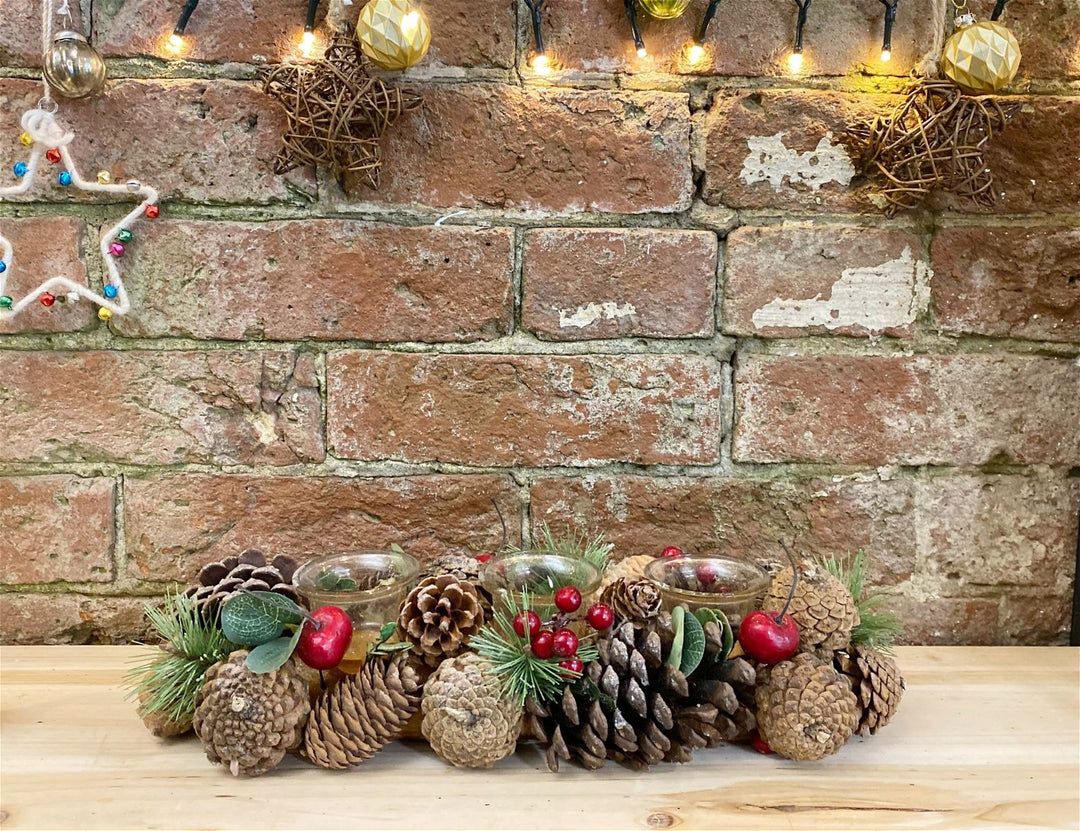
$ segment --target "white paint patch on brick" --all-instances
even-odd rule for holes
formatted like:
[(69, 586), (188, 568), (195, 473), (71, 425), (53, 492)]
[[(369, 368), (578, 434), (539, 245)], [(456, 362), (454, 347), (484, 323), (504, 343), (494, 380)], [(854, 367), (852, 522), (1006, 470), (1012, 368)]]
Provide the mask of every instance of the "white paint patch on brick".
[(750, 152), (744, 160), (740, 178), (749, 185), (766, 180), (777, 192), (784, 186), (804, 185), (815, 193), (825, 184), (833, 182), (846, 187), (855, 175), (855, 168), (843, 147), (832, 142), (832, 134), (828, 133), (820, 139), (815, 149), (803, 153), (789, 148), (783, 142), (784, 133), (780, 132), (772, 136), (748, 137), (747, 142)]
[(636, 308), (632, 303), (620, 304), (613, 301), (604, 301), (600, 303), (589, 303), (572, 311), (568, 309), (559, 311), (559, 322), (560, 328), (584, 328), (602, 319), (611, 320), (637, 316)]
[(775, 299), (753, 313), (752, 320), (756, 328), (823, 326), (828, 329), (861, 327), (874, 334), (889, 328), (899, 328), (912, 324), (918, 315), (926, 309), (929, 301), (929, 279), (931, 271), (927, 262), (914, 258), (909, 245), (905, 247), (899, 258), (874, 266), (864, 266), (844, 269), (840, 277), (833, 285), (828, 297), (822, 298), (820, 294), (810, 299)]

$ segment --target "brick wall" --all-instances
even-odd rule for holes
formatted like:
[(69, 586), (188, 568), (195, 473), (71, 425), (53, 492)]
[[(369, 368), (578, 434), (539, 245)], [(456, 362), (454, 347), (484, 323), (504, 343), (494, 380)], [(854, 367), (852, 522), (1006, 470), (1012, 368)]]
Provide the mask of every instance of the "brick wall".
[[(464, 547), (491, 549), (500, 539), (492, 499), (509, 518), (513, 541), (528, 540), (540, 521), (601, 527), (625, 554), (676, 544), (772, 558), (779, 535), (817, 552), (869, 551), (916, 643), (1062, 643), (1068, 636), (1080, 489), (1080, 17), (1075, 1), (1011, 2), (1007, 15), (1026, 53), (1012, 92), (1023, 111), (988, 151), (1000, 198), (991, 211), (940, 197), (929, 211), (887, 221), (871, 207), (838, 138), (853, 120), (892, 103), (908, 70), (935, 53), (947, 29), (945, 0), (902, 0), (888, 75), (876, 60), (882, 8), (875, 0), (819, 0), (809, 14), (807, 73), (796, 79), (780, 70), (794, 23), (793, 3), (725, 0), (714, 23), (708, 69), (688, 72), (679, 51), (703, 9), (645, 30), (652, 57), (636, 58), (616, 1), (549, 2), (544, 25), (564, 69), (546, 80), (527, 69), (526, 15), (509, 0), (430, 0), (431, 56), (408, 75), (428, 102), (387, 136), (382, 186), (344, 193), (332, 178), (300, 170), (281, 178), (270, 173), (283, 113), (250, 82), (257, 67), (288, 53), (303, 10), (296, 0), (204, 3), (190, 23), (195, 46), (186, 61), (162, 61), (161, 41), (179, 6), (152, 0), (97, 0), (82, 22), (111, 63), (109, 95), (61, 109), (80, 136), (72, 150), (84, 169), (151, 180), (166, 198), (162, 220), (141, 228), (123, 265), (136, 310), (106, 327), (86, 303), (32, 311), (0, 337), (0, 637), (9, 642), (123, 640), (141, 632), (140, 604), (211, 559), (252, 545), (304, 555), (397, 541), (422, 556)], [(46, 187), (30, 201), (0, 204), (0, 223), (33, 271), (12, 284), (61, 270), (101, 280), (94, 239), (116, 210)], [(37, 4), (0, 0), (0, 170), (17, 158), (17, 115), (39, 98)]]

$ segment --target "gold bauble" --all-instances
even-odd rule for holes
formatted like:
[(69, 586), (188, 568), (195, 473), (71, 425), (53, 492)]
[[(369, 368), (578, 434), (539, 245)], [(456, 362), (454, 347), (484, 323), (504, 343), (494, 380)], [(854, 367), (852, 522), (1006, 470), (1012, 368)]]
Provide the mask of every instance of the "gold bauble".
[(371, 0), (361, 10), (357, 25), (357, 33), (363, 54), (376, 65), (386, 70), (401, 70), (414, 65), (422, 59), (428, 50), (430, 39), (430, 26), (424, 13), (407, 0)]
[(662, 19), (673, 19), (682, 15), (690, 5), (691, 0), (638, 0), (641, 6), (651, 17)]
[(1019, 45), (1011, 30), (1002, 24), (990, 21), (983, 21), (961, 28), (946, 41), (941, 60), (941, 71), (965, 92), (974, 95), (982, 95), (995, 92), (1009, 83), (1017, 73), (1021, 57)]
[(62, 31), (56, 35), (52, 45), (45, 54), (43, 60), (43, 74), (50, 87), (60, 95), (70, 98), (84, 98), (97, 92), (103, 87), (106, 77), (106, 68), (102, 57), (83, 35), (72, 31)]

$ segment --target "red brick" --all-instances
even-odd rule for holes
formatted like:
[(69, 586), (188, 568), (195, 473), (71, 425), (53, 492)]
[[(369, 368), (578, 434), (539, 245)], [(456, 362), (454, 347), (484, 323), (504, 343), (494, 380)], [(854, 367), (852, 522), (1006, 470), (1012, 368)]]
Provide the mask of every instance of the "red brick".
[(882, 606), (883, 610), (892, 611), (904, 625), (904, 632), (900, 639), (901, 643), (923, 645), (998, 645), (1004, 643), (998, 623), (999, 601), (995, 598), (960, 598), (931, 596), (923, 597), (897, 595), (889, 598)]
[[(0, 223), (0, 230), (11, 242), (14, 252), (14, 265), (9, 264), (5, 293), (17, 302), (50, 277), (64, 276), (82, 284), (87, 284), (87, 272), (85, 260), (87, 245), (94, 245), (96, 240), (87, 240), (85, 222), (69, 217), (52, 216), (17, 219), (4, 218)], [(34, 303), (14, 318), (0, 321), (0, 334), (19, 332), (66, 332), (84, 330), (97, 320), (92, 303), (82, 300), (77, 303), (58, 302), (50, 308)]]
[(938, 233), (931, 248), (933, 269), (932, 288), (935, 317), (941, 329), (950, 332), (971, 332), (990, 336), (1028, 338), (1055, 341), (1080, 341), (1080, 228), (1009, 227), (949, 228)]
[(289, 464), (323, 459), (320, 398), (313, 355), (288, 352), (87, 352), (7, 352), (3, 359), (3, 381), (0, 390), (0, 421), (5, 427), (7, 461), (114, 461), (134, 464), (237, 463)]
[(724, 331), (731, 334), (770, 337), (783, 337), (829, 333), (857, 336), (890, 335), (909, 338), (915, 321), (926, 306), (928, 270), (919, 238), (911, 233), (889, 229), (822, 227), (741, 227), (728, 236), (723, 307)]
[(456, 227), (407, 227), (339, 220), (311, 220), (262, 223), (159, 221), (140, 233), (126, 266), (140, 278), (128, 282), (134, 310), (113, 323), (119, 333), (133, 337), (172, 336), (233, 339), (356, 339), (374, 341), (467, 341), (492, 339), (508, 332), (512, 316), (512, 230)]
[(771, 482), (716, 478), (621, 476), (541, 479), (531, 486), (531, 517), (534, 529), (543, 521), (556, 530), (569, 525), (600, 529), (615, 546), (615, 557), (658, 553), (671, 544), (689, 551), (715, 551), (767, 563), (784, 559), (776, 540), (783, 538), (803, 555), (846, 558), (861, 548), (871, 552), (875, 582), (884, 586), (908, 579), (914, 567), (913, 498), (911, 481), (795, 480)]
[(563, 340), (632, 336), (679, 337), (710, 335), (714, 325), (717, 246), (716, 236), (709, 232), (650, 229), (552, 229), (533, 230), (526, 235), (526, 251), (524, 255), (522, 325), (548, 339)]
[[(561, 68), (594, 72), (636, 72), (699, 73), (742, 76), (787, 75), (786, 57), (791, 48), (795, 16), (792, 4), (764, 3), (754, 0), (726, 0), (719, 7), (709, 31), (707, 58), (694, 66), (687, 61), (685, 48), (694, 38), (706, 5), (696, 4), (676, 20), (655, 20), (639, 10), (639, 19), (649, 56), (644, 59), (637, 58), (623, 4), (598, 0), (584, 0), (573, 5), (549, 4), (544, 7), (544, 32)], [(893, 38), (893, 59), (887, 64), (880, 63), (882, 7), (849, 0), (838, 0), (825, 11), (811, 10), (807, 23), (804, 74), (843, 75), (864, 64), (874, 74), (906, 75), (940, 39), (945, 16), (943, 0), (915, 0), (901, 8), (901, 19)]]
[(879, 212), (865, 199), (865, 189), (857, 182), (852, 186), (855, 170), (852, 153), (839, 141), (848, 128), (863, 119), (888, 112), (898, 99), (894, 96), (837, 94), (830, 91), (719, 91), (706, 117), (703, 132), (705, 163), (703, 197), (709, 204), (748, 209), (834, 210)]
[[(0, 28), (0, 66), (9, 67), (40, 67), (43, 53), (41, 31), (42, 12), (40, 4), (21, 0), (0, 0), (0, 20), (3, 24)], [(66, 21), (56, 27), (55, 31), (64, 28), (71, 28), (82, 32), (80, 9), (78, 3), (70, 2), (69, 6), (72, 16), (72, 22), (70, 26)]]
[(442, 461), (474, 465), (585, 465), (603, 461), (623, 461), (644, 464), (707, 464), (717, 462), (721, 435), (722, 368), (716, 360), (693, 356), (587, 356), (415, 355), (357, 351), (332, 353), (328, 358), (328, 436), (334, 454), (344, 458), (422, 462)]
[(10, 584), (26, 584), (59, 581), (77, 582), (82, 581), (109, 582), (113, 576), (114, 523), (113, 518), (115, 481), (107, 478), (92, 479), (66, 475), (0, 478), (0, 538), (4, 541), (0, 549), (0, 580)]
[(829, 462), (845, 464), (977, 464), (993, 463), (1077, 465), (1080, 461), (1080, 365), (1070, 360), (1012, 355), (976, 355), (892, 357), (780, 357), (742, 355), (735, 374), (736, 426), (732, 456), (741, 462)]
[(464, 208), (481, 206), (550, 211), (591, 211), (625, 213), (676, 212), (689, 208), (693, 188), (689, 156), (689, 112), (687, 95), (647, 92), (544, 90), (484, 84), (424, 86), (425, 106), (403, 117), (384, 135), (383, 150), (384, 165), (378, 196), (388, 201)]
[(1014, 3), (1006, 8), (1002, 20), (1015, 34), (1021, 46), (1022, 52), (1018, 81), (1013, 84), (1020, 87), (1019, 79), (1055, 79), (1080, 78), (1080, 6), (1072, 0), (1041, 0), (1034, 3)]
[[(182, 57), (193, 61), (271, 64), (299, 58), (298, 44), (304, 21), (304, 6), (287, 0), (221, 0), (212, 8), (200, 7), (191, 18), (187, 28), (188, 37)], [(431, 65), (509, 67), (513, 60), (515, 23), (513, 6), (496, 0), (448, 0), (424, 6), (432, 27), (430, 54), (420, 66)], [(95, 40), (102, 53), (110, 57), (147, 56), (168, 60), (175, 58), (165, 41), (175, 25), (180, 8), (151, 0), (119, 0), (105, 8), (95, 7)], [(317, 52), (329, 34), (323, 23), (327, 4), (322, 2), (317, 19)], [(351, 16), (354, 21), (363, 3), (354, 4)]]
[(157, 602), (160, 598), (102, 597), (68, 594), (26, 594), (0, 593), (0, 642), (7, 644), (104, 644), (144, 642), (152, 635), (144, 614), (146, 602)]
[[(270, 203), (287, 201), (303, 202), (316, 193), (313, 175), (297, 170), (284, 177), (273, 174), (269, 164), (278, 150), (285, 123), (284, 110), (251, 84), (226, 81), (147, 81), (125, 80), (110, 82), (108, 94), (80, 101), (65, 101), (59, 118), (77, 134), (70, 149), (83, 175), (92, 178), (99, 169), (109, 170), (115, 180), (142, 179), (155, 187), (165, 202), (162, 215), (168, 215), (170, 198), (198, 202)], [(41, 83), (6, 78), (0, 82), (0, 108), (17, 119), (25, 109), (35, 106), (41, 95)], [(18, 130), (9, 128), (0, 144), (0, 165), (7, 171), (16, 159), (25, 157), (25, 148), (18, 143)], [(73, 191), (54, 187), (18, 198), (71, 198)], [(115, 219), (124, 215), (118, 206)], [(101, 202), (98, 196), (83, 198)]]
[(1040, 591), (1032, 596), (1013, 592), (1002, 597), (999, 610), (999, 621), (1000, 643), (1011, 645), (1066, 645), (1070, 643), (1071, 618), (1073, 601), (1073, 591), (1071, 587), (1064, 591), (1048, 592)]
[(270, 478), (242, 475), (179, 474), (145, 477), (125, 476), (126, 546), (131, 576), (151, 580), (191, 580), (203, 564), (253, 546), (272, 553), (287, 553), (301, 560), (335, 551), (386, 547), (395, 542), (422, 561), (449, 551), (478, 553), (498, 549), (502, 531), (492, 500), (496, 499), (507, 523), (511, 542), (519, 542), (520, 511), (516, 486), (507, 476), (425, 476), (375, 479), (295, 477)]

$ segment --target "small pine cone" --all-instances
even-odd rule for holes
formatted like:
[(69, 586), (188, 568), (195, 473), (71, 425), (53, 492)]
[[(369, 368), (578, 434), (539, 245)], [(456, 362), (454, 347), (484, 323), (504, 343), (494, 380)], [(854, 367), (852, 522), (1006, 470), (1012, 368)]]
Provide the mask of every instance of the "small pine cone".
[(485, 619), (483, 607), (476, 588), (471, 582), (448, 575), (424, 578), (411, 592), (402, 605), (398, 622), (405, 638), (414, 644), (414, 649), (429, 666), (436, 666), (445, 658), (456, 656), (464, 649), (470, 637), (482, 627)]
[(299, 602), (299, 596), (291, 582), (298, 564), (288, 555), (278, 555), (268, 562), (264, 553), (250, 548), (237, 557), (230, 557), (203, 566), (197, 577), (197, 585), (190, 587), (184, 594), (192, 598), (206, 620), (216, 619), (222, 602), (242, 591), (272, 591)]
[[(843, 582), (816, 565), (809, 565), (800, 569), (798, 582), (788, 612), (798, 625), (800, 632), (800, 650), (807, 651), (818, 648), (832, 651), (848, 646), (851, 630), (861, 621), (853, 598)], [(776, 612), (784, 608), (793, 578), (792, 568), (786, 567), (774, 577), (762, 605), (763, 610)]]
[(399, 736), (406, 723), (419, 706), (421, 685), (418, 673), (405, 654), (398, 653), (388, 658), (377, 657), (366, 662), (357, 675), (346, 677), (323, 693), (315, 705), (304, 732), (304, 754), (318, 766), (331, 769), (342, 769), (362, 763)]
[(854, 733), (859, 721), (859, 706), (849, 684), (828, 664), (809, 654), (800, 653), (793, 658), (774, 665), (762, 673), (764, 677), (755, 692), (758, 728), (762, 737), (774, 752), (796, 761), (814, 761), (836, 753)]
[(276, 767), (288, 752), (299, 746), (303, 736), (303, 728), (311, 709), (307, 684), (296, 669), (294, 657), (278, 669), (267, 673), (253, 673), (245, 665), (248, 650), (236, 650), (226, 660), (216, 663), (206, 673), (204, 683), (197, 696), (194, 727), (211, 762), (227, 764), (233, 775), (258, 776)]
[(644, 579), (644, 568), (655, 559), (650, 555), (645, 554), (630, 556), (610, 564), (604, 573), (600, 588), (601, 592), (620, 578), (635, 579)]
[(485, 615), (485, 619), (491, 619), (492, 611), (492, 596), (480, 583), (479, 575), (482, 564), (472, 556), (451, 552), (437, 557), (428, 564), (423, 573), (424, 577), (437, 577), (445, 575), (450, 575), (473, 584), (480, 598)]
[(423, 714), (422, 733), (439, 757), (458, 767), (489, 768), (514, 751), (522, 722), (522, 706), (515, 701), (503, 695), (500, 680), (494, 673), (488, 660), (473, 652), (468, 652), (463, 655), (443, 661), (424, 686), (421, 708)]
[[(159, 738), (170, 738), (184, 735), (192, 730), (192, 716), (188, 715), (178, 720), (171, 718), (164, 713), (159, 711), (147, 713), (142, 712), (140, 707), (140, 716), (146, 728), (155, 736)], [(139, 694), (140, 705), (145, 705), (150, 696), (149, 691)]]
[(861, 714), (857, 731), (861, 735), (874, 734), (889, 722), (898, 708), (905, 688), (905, 682), (894, 660), (869, 647), (852, 644), (846, 650), (835, 652), (834, 665), (844, 679), (848, 680), (858, 701)]
[(610, 606), (615, 613), (615, 627), (624, 621), (631, 621), (636, 628), (640, 628), (659, 613), (662, 605), (662, 598), (660, 586), (654, 582), (645, 578), (637, 579), (620, 578), (604, 589), (599, 601)]

